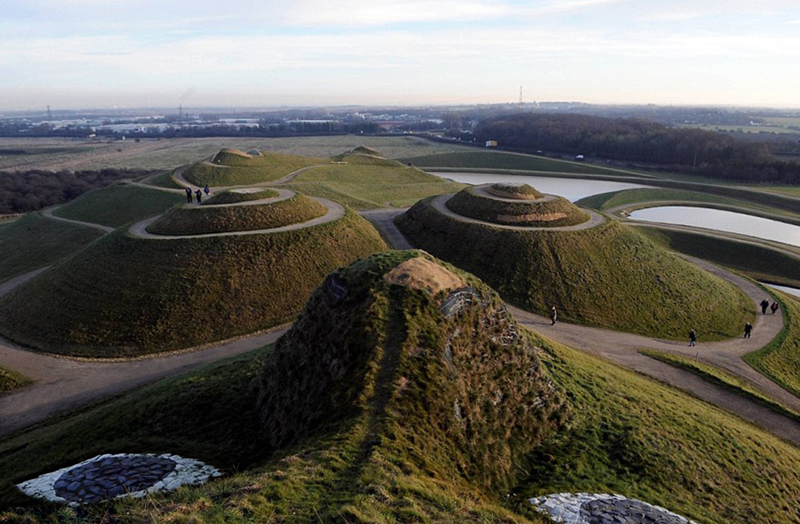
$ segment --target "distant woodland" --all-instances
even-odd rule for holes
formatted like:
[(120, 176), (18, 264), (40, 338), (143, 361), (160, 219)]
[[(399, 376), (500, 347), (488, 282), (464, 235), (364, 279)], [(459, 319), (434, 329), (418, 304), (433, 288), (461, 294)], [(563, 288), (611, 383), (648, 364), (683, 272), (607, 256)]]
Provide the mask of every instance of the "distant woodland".
[(25, 213), (72, 200), (87, 191), (106, 186), (118, 180), (136, 178), (148, 172), (139, 170), (104, 169), (97, 171), (63, 171), (55, 172), (39, 170), (33, 170), (18, 172), (8, 172), (0, 171), (0, 214)]
[(800, 184), (800, 163), (777, 160), (772, 156), (768, 144), (739, 140), (726, 134), (696, 129), (667, 127), (658, 123), (635, 119), (616, 119), (581, 115), (534, 114), (515, 114), (481, 120), (473, 133), (479, 141), (497, 140), (502, 147), (533, 152), (538, 150), (596, 157), (609, 160), (657, 164), (660, 168), (712, 177), (752, 182)]

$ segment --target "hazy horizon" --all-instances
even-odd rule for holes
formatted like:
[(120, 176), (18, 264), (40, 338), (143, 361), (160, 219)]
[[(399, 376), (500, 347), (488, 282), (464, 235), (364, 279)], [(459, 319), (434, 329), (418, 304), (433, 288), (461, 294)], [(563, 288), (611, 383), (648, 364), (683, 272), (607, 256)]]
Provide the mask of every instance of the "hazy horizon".
[(121, 5), (97, 0), (12, 0), (6, 3), (0, 26), (3, 45), (0, 49), (0, 111), (29, 110), (50, 105), (57, 109), (177, 107), (181, 102), (188, 107), (400, 106), (510, 103), (518, 100), (521, 85), (525, 102), (552, 100), (621, 105), (636, 104), (800, 108), (800, 65), (795, 56), (800, 44), (800, 4), (789, 0), (765, 0), (758, 3), (740, 0), (672, 1), (668, 6), (654, 0), (467, 1), (375, 0), (370, 2), (301, 0), (288, 4), (269, 1), (258, 4), (232, 0), (221, 10), (217, 2), (177, 0), (165, 5), (148, 0), (130, 0)]

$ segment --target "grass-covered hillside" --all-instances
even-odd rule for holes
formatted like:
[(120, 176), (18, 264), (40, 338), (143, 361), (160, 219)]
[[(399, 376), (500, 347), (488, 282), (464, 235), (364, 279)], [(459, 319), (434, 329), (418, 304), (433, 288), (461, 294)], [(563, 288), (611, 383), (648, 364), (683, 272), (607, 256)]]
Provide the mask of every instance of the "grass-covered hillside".
[(800, 287), (800, 257), (751, 243), (741, 242), (707, 234), (653, 227), (638, 226), (636, 230), (643, 233), (652, 240), (673, 250), (710, 261), (746, 274), (756, 280), (776, 283), (794, 287)]
[(243, 188), (245, 189), (235, 189), (213, 194), (210, 198), (203, 200), (202, 205), (211, 205), (230, 204), (277, 197), (279, 193), (273, 189)]
[[(0, 522), (196, 522), (265, 523), (350, 522), (385, 524), (402, 522), (540, 524), (551, 521), (533, 512), (525, 499), (533, 495), (581, 491), (618, 493), (664, 506), (702, 524), (795, 523), (800, 517), (795, 495), (800, 484), (800, 449), (693, 397), (593, 357), (563, 347), (513, 328), (488, 291), (489, 308), (472, 303), (460, 315), (444, 319), (438, 303), (447, 291), (432, 295), (413, 288), (465, 283), (482, 293), (486, 288), (470, 276), (437, 264), (451, 274), (398, 271), (391, 278), (408, 286), (387, 283), (384, 276), (417, 252), (385, 254), (342, 271), (314, 295), (296, 328), (273, 349), (262, 350), (129, 393), (78, 414), (34, 428), (0, 442)], [(222, 468), (227, 477), (202, 486), (182, 488), (175, 493), (73, 508), (38, 503), (17, 491), (12, 484), (104, 452), (167, 452), (197, 458)], [(551, 412), (557, 433), (530, 431), (536, 417), (522, 407), (533, 402), (533, 414)], [(327, 384), (336, 395), (307, 396)], [(569, 415), (559, 402), (559, 390), (568, 398)], [(280, 420), (288, 426), (270, 426)]]
[(185, 201), (185, 197), (179, 194), (122, 183), (117, 183), (110, 186), (83, 194), (76, 199), (54, 211), (55, 216), (113, 227), (117, 227), (158, 214), (181, 202)]
[(780, 302), (786, 323), (784, 330), (769, 344), (763, 348), (744, 357), (749, 364), (794, 394), (800, 396), (800, 298), (787, 294), (782, 294)]
[(466, 188), (455, 195), (445, 204), (448, 208), (460, 215), (483, 221), (499, 224), (534, 227), (558, 227), (575, 225), (585, 222), (589, 219), (588, 215), (566, 199), (559, 197), (550, 197), (539, 201), (527, 200), (519, 200), (512, 202), (498, 200), (484, 195), (478, 192), (486, 186), (479, 188)]
[(283, 226), (305, 222), (326, 214), (327, 208), (317, 201), (297, 193), (293, 198), (273, 203), (235, 206), (202, 206), (190, 205), (175, 207), (147, 228), (148, 232), (161, 235), (192, 235), (277, 228)]
[(378, 234), (367, 221), (349, 211), (342, 219), (313, 227), (278, 234), (234, 236), (168, 240), (153, 240), (132, 237), (120, 231), (102, 239), (91, 247), (22, 286), (0, 301), (0, 334), (26, 346), (56, 353), (100, 357), (128, 356), (189, 347), (257, 331), (289, 321), (300, 309), (311, 292), (329, 271), (386, 247)]
[(443, 179), (420, 170), (391, 161), (378, 160), (379, 164), (361, 163), (352, 160), (347, 164), (336, 164), (314, 168), (299, 175), (293, 182), (291, 186), (309, 195), (333, 199), (361, 210), (390, 206), (399, 207), (408, 206), (425, 197), (460, 190), (464, 185)]
[(94, 228), (71, 224), (46, 218), (38, 213), (31, 213), (9, 223), (0, 225), (0, 281), (6, 280), (16, 275), (52, 264), (81, 249), (104, 234), (100, 231)]
[(699, 269), (632, 230), (612, 221), (593, 228), (576, 231), (527, 231), (503, 230), (484, 225), (467, 223), (442, 215), (425, 199), (397, 218), (397, 225), (412, 244), (479, 276), (499, 291), (504, 298), (526, 309), (544, 314), (554, 305), (559, 309), (559, 319), (671, 339), (682, 339), (691, 327), (700, 331), (710, 340), (727, 338), (739, 335), (740, 326), (753, 317), (753, 306), (749, 299), (732, 285)]
[(538, 191), (530, 185), (526, 184), (494, 183), (487, 187), (488, 192), (496, 196), (503, 198), (513, 198), (527, 200), (533, 200), (545, 197), (545, 195)]
[(183, 173), (185, 179), (198, 186), (228, 186), (252, 184), (276, 180), (302, 168), (314, 165), (330, 163), (327, 159), (315, 158), (272, 152), (265, 152), (259, 156), (252, 156), (245, 153), (223, 149), (209, 161), (200, 162), (186, 169)]

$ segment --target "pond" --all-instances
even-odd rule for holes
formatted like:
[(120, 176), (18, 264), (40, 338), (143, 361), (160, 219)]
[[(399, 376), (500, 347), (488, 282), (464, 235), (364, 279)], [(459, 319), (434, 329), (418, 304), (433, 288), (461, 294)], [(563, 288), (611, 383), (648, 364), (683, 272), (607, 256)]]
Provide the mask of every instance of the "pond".
[(795, 246), (800, 246), (800, 226), (790, 224), (750, 215), (714, 209), (683, 206), (663, 206), (634, 211), (630, 215), (630, 219), (652, 222), (692, 226), (745, 235), (761, 239), (785, 243)]
[(592, 195), (629, 189), (648, 187), (644, 185), (600, 180), (596, 180), (550, 177), (522, 175), (511, 175), (491, 173), (443, 172), (432, 172), (432, 174), (459, 182), (475, 185), (500, 182), (513, 183), (523, 183), (528, 184), (543, 193), (561, 196), (573, 202)]
[(767, 286), (787, 293), (793, 295), (800, 297), (800, 289), (784, 286), (773, 284), (765, 283), (763, 284)]

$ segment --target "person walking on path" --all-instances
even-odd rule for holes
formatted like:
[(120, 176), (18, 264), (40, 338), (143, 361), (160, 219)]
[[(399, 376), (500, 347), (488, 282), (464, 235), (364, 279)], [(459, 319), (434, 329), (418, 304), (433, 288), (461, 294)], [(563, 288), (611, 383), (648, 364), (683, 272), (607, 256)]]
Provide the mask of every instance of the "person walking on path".
[(772, 314), (775, 314), (779, 307), (778, 303), (775, 300), (770, 307)]
[(751, 332), (753, 327), (751, 323), (747, 322), (745, 325), (744, 330), (744, 337), (742, 338), (750, 338), (751, 336)]
[(192, 190), (188, 185), (185, 190), (187, 198), (188, 203), (192, 203)]
[(207, 197), (208, 197), (210, 193), (210, 189), (208, 185), (206, 184), (203, 190), (206, 196)]
[(765, 298), (760, 304), (762, 310), (762, 314), (766, 314), (767, 308), (769, 307), (769, 303), (768, 299)]
[(697, 335), (694, 329), (691, 329), (689, 333), (689, 340), (690, 338), (689, 346), (692, 347), (696, 346), (697, 339)]
[(555, 325), (556, 324), (557, 316), (557, 310), (556, 306), (552, 306), (552, 307), (550, 311), (550, 318), (552, 322), (551, 325)]
[(202, 193), (200, 189), (197, 189), (195, 192), (196, 200), (198, 204), (200, 204), (202, 200)]

